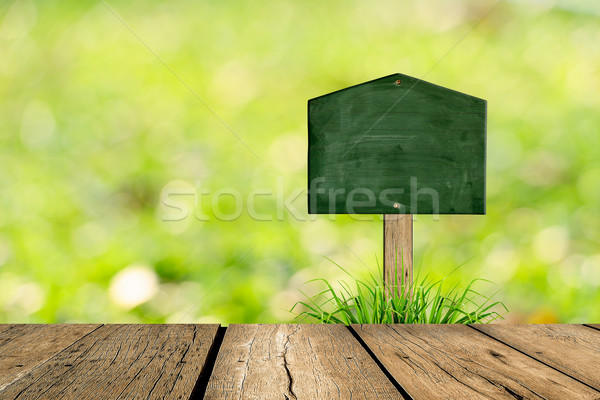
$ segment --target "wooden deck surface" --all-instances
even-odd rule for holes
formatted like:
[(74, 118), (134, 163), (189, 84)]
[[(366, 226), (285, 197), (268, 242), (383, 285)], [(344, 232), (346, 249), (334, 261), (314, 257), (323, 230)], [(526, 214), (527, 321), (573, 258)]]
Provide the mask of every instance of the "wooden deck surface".
[(600, 325), (359, 325), (348, 327), (337, 325), (231, 325), (225, 328), (214, 325), (177, 324), (173, 325), (25, 325), (0, 325), (0, 399), (341, 399), (600, 399)]

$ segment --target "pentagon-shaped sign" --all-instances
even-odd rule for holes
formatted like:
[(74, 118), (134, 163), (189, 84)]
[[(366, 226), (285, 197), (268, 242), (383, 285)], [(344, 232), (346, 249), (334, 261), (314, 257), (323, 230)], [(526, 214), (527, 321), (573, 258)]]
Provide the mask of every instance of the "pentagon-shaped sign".
[(309, 214), (485, 214), (486, 111), (488, 106), (485, 100), (442, 87), (402, 74), (394, 74), (312, 99), (308, 103), (308, 127), (309, 141), (308, 156)]

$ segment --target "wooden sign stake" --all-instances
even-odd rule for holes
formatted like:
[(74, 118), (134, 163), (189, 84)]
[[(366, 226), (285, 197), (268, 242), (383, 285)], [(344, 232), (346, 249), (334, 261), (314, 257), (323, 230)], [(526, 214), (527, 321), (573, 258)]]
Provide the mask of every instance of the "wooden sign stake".
[(393, 288), (397, 288), (397, 292), (400, 296), (404, 288), (405, 293), (411, 293), (411, 288), (413, 280), (413, 218), (412, 214), (384, 214), (384, 261), (383, 276), (384, 286), (387, 296), (391, 297)]

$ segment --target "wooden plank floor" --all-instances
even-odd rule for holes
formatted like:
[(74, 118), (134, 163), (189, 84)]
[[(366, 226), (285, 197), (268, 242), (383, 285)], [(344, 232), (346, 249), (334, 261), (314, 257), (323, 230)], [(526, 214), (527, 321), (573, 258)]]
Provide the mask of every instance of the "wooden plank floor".
[(332, 399), (600, 399), (600, 325), (360, 325), (349, 327), (337, 325), (231, 325), (224, 329), (216, 325), (179, 324), (169, 325), (18, 325), (0, 325), (0, 399)]
[(322, 399), (364, 397), (368, 398), (399, 399), (403, 398), (374, 361), (346, 327), (339, 325), (233, 325), (228, 329), (218, 355), (205, 399), (238, 399), (242, 398), (265, 399), (293, 399), (297, 398)]

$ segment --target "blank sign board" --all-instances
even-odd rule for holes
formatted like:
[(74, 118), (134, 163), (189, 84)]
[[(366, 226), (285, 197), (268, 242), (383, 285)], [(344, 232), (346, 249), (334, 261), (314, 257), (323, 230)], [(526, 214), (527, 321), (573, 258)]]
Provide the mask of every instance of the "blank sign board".
[(308, 125), (309, 141), (308, 158), (309, 214), (485, 214), (486, 101), (402, 74), (394, 74), (311, 99), (308, 103)]

